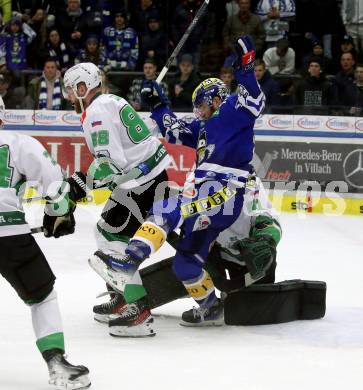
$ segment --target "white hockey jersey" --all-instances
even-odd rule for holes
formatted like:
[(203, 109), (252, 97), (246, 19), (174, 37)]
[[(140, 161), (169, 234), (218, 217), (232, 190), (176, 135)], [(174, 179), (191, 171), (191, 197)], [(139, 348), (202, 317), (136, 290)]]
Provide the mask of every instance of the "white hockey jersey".
[[(260, 179), (256, 176), (256, 180), (250, 188), (247, 181), (243, 210), (237, 220), (228, 228), (219, 234), (217, 241), (222, 246), (221, 255), (223, 259), (241, 264), (240, 260), (238, 259), (239, 251), (233, 248), (233, 244), (237, 241), (249, 237), (251, 228), (255, 226), (256, 219), (259, 215), (263, 215), (271, 217), (278, 223), (279, 221), (276, 211), (269, 200), (266, 192)], [(276, 229), (280, 229), (279, 225), (276, 225)]]
[(13, 133), (5, 131), (0, 131), (0, 236), (6, 236), (30, 233), (30, 229), (25, 219), (25, 215), (18, 197), (19, 190), (26, 183), (36, 187), (45, 195), (52, 197), (56, 195), (63, 181), (63, 176), (61, 168), (51, 157), (42, 145), (35, 139), (25, 135)]
[(94, 99), (86, 110), (82, 115), (81, 120), (86, 141), (89, 149), (95, 158), (103, 157), (107, 157), (116, 162), (119, 167), (126, 173), (135, 167), (143, 167), (144, 174), (135, 180), (130, 181), (122, 185), (123, 188), (133, 188), (141, 185), (154, 178), (167, 168), (171, 161), (171, 159), (166, 150), (158, 138), (154, 136), (135, 110), (130, 106), (126, 100), (115, 95), (107, 94), (98, 94)]

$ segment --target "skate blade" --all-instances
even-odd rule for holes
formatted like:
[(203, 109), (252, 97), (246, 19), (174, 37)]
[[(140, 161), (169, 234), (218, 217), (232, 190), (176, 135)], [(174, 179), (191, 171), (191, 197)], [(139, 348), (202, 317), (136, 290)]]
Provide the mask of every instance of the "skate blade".
[(115, 338), (144, 338), (157, 336), (156, 335), (155, 331), (154, 333), (147, 334), (141, 335), (123, 334), (115, 334), (109, 333), (109, 335)]
[(94, 320), (97, 322), (104, 324), (108, 324), (110, 319), (109, 315), (104, 315), (94, 314)]
[(59, 378), (52, 380), (49, 381), (49, 384), (54, 388), (58, 390), (80, 390), (89, 388), (91, 385), (90, 379), (89, 379), (88, 375), (83, 375), (72, 381), (70, 381), (64, 378)]
[(110, 327), (110, 329), (109, 334), (114, 337), (137, 338), (148, 337), (152, 337), (156, 335), (156, 332), (151, 327), (152, 322), (153, 324), (153, 320), (152, 318), (143, 324), (135, 326), (114, 326)]
[(182, 320), (179, 324), (184, 327), (211, 327), (222, 326), (226, 323), (224, 323), (224, 318), (222, 317), (223, 318), (211, 321), (205, 321), (198, 323), (192, 323), (186, 322)]
[(107, 283), (111, 285), (114, 289), (120, 293), (123, 293), (125, 286), (130, 280), (130, 276), (119, 271), (115, 271), (110, 267), (101, 259), (96, 255), (94, 255), (89, 258), (88, 262), (91, 268)]

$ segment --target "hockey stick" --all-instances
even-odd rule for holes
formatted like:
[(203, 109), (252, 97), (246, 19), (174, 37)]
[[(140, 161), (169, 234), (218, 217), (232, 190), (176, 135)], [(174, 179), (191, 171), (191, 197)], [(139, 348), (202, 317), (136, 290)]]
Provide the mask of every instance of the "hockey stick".
[(207, 8), (208, 5), (210, 0), (205, 0), (204, 2), (196, 14), (193, 20), (189, 26), (188, 27), (184, 34), (170, 56), (167, 61), (156, 80), (157, 83), (160, 84), (170, 67), (173, 62), (179, 53), (182, 47), (188, 38), (190, 34)]

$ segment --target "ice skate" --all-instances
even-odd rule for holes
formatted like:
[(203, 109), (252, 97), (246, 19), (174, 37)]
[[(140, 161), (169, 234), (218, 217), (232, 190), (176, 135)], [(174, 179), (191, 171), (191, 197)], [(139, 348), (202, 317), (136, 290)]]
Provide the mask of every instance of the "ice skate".
[(69, 390), (82, 389), (90, 388), (91, 384), (89, 377), (88, 378), (89, 370), (84, 366), (75, 366), (69, 363), (62, 354), (59, 352), (54, 354), (47, 362), (49, 373), (49, 384), (53, 386), (53, 388), (61, 390), (65, 389)]
[(118, 256), (105, 254), (101, 251), (96, 251), (93, 256), (89, 259), (89, 263), (92, 268), (109, 284), (117, 291), (122, 293), (126, 284), (129, 282), (139, 266), (139, 262), (127, 255), (122, 255)]
[(216, 299), (216, 300), (212, 306), (205, 308), (202, 307), (194, 308), (184, 312), (182, 315), (182, 321), (179, 325), (192, 327), (213, 326), (220, 326), (224, 324), (224, 317), (223, 304), (220, 299)]
[(151, 315), (146, 299), (143, 299), (139, 301), (128, 305), (126, 310), (125, 310), (119, 315), (112, 315), (109, 322), (109, 335), (117, 337), (142, 337), (155, 336), (155, 332), (153, 326), (154, 319)]
[(104, 323), (108, 323), (110, 319), (110, 316), (116, 314), (120, 314), (127, 308), (127, 304), (125, 300), (122, 295), (116, 292), (111, 292), (110, 294), (111, 296), (109, 301), (95, 306), (93, 307), (94, 319), (99, 322)]

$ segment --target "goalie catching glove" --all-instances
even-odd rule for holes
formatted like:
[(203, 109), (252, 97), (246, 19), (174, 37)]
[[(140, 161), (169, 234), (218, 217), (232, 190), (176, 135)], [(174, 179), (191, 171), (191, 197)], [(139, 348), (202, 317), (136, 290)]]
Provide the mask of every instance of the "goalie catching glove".
[(245, 262), (247, 268), (253, 280), (257, 280), (264, 276), (265, 276), (266, 272), (270, 267), (274, 260), (276, 253), (276, 246), (275, 242), (271, 236), (267, 235), (262, 235), (262, 236), (251, 238), (247, 238), (238, 241), (232, 246), (236, 249), (240, 251), (240, 255), (237, 257), (240, 257), (241, 261)]
[(250, 232), (250, 237), (240, 240), (234, 243), (233, 247), (240, 252), (239, 259), (246, 264), (246, 266), (253, 280), (257, 280), (265, 276), (267, 271), (273, 262), (276, 256), (276, 247), (281, 238), (281, 228), (277, 220), (267, 215), (260, 215), (256, 217), (255, 223)]

